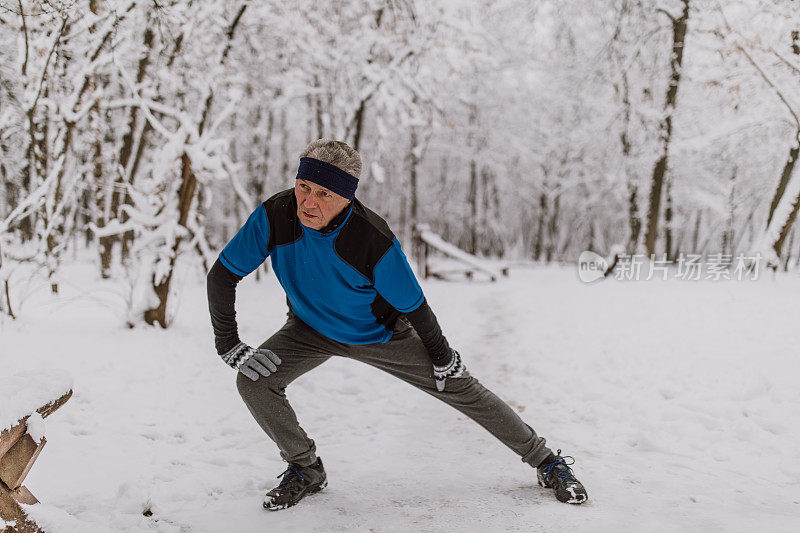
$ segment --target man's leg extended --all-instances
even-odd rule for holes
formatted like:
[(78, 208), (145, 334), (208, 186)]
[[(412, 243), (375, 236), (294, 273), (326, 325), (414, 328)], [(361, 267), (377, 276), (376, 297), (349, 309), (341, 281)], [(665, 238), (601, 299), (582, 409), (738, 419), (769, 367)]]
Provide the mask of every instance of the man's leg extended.
[(536, 468), (551, 452), (544, 441), (510, 406), (486, 388), (467, 372), (460, 378), (446, 379), (445, 390), (440, 392), (436, 389), (431, 362), (426, 350), (413, 328), (401, 319), (397, 324), (392, 338), (388, 343), (357, 346), (350, 346), (349, 357), (364, 362), (391, 374), (434, 396), (460, 411), (482, 426), (520, 456), (524, 461)]
[(303, 374), (321, 364), (334, 354), (341, 353), (340, 346), (315, 333), (307, 326), (295, 319), (289, 319), (283, 327), (259, 347), (274, 351), (281, 360), (276, 372), (267, 377), (261, 376), (254, 382), (239, 372), (237, 378), (237, 388), (246, 405), (257, 422), (278, 447), (282, 458), (286, 461), (304, 466), (310, 465), (316, 461), (316, 450), (315, 443), (300, 426), (296, 416), (285, 395), (286, 386)]

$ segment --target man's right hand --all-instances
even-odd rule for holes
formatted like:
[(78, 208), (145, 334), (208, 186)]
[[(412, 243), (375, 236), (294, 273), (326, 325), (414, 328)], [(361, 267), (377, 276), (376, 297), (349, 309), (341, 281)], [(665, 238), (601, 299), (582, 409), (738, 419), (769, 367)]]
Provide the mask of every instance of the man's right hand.
[(261, 348), (255, 349), (244, 343), (242, 341), (233, 348), (221, 356), (224, 362), (233, 368), (237, 369), (248, 378), (256, 382), (260, 375), (266, 377), (277, 371), (277, 367), (281, 362), (280, 358), (273, 352), (267, 349)]
[(446, 379), (453, 378), (462, 377), (466, 369), (462, 361), (459, 353), (456, 350), (450, 349), (450, 360), (442, 365), (433, 364), (435, 382), (437, 390), (440, 392), (444, 391)]

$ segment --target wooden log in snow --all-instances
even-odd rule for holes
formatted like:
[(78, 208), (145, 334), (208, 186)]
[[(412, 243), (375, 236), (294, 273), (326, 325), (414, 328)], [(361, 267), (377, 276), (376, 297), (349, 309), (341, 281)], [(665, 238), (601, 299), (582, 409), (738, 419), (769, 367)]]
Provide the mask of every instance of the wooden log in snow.
[(9, 489), (14, 490), (20, 487), (40, 453), (46, 442), (46, 438), (42, 437), (40, 442), (36, 442), (29, 434), (26, 434), (19, 439), (15, 443), (4, 455), (0, 456), (0, 479)]
[[(14, 426), (0, 432), (0, 519), (6, 523), (2, 533), (42, 533), (40, 529), (27, 515), (21, 506), (35, 504), (39, 502), (29, 490), (21, 485), (47, 442), (43, 435), (38, 443), (28, 432), (28, 421), (31, 415), (26, 415)], [(44, 418), (48, 416), (68, 401), (72, 394), (72, 389), (57, 398), (38, 408), (36, 412)]]
[(12, 491), (0, 481), (0, 518), (10, 524), (3, 529), (3, 533), (42, 533), (38, 526), (29, 518), (20, 506), (20, 504), (31, 505), (39, 502), (24, 486)]

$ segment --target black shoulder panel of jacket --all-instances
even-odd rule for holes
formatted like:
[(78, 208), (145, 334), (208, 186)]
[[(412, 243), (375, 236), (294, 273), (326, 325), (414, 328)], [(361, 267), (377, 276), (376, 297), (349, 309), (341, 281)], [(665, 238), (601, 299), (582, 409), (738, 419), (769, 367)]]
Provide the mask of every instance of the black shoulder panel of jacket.
[(385, 221), (381, 217), (354, 198), (353, 203), (353, 213), (336, 237), (335, 250), (339, 257), (354, 268), (374, 284), (374, 268), (380, 260), (393, 245), (394, 235)]
[(265, 201), (262, 204), (266, 212), (270, 230), (268, 246), (268, 251), (270, 254), (276, 246), (286, 245), (296, 241), (302, 236), (302, 226), (297, 218), (297, 204), (293, 189), (289, 189), (276, 194)]

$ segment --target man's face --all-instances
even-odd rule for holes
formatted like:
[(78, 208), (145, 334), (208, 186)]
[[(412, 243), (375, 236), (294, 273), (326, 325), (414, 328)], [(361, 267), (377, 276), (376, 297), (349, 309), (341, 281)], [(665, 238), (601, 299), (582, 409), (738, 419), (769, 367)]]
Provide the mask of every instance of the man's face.
[(323, 228), (349, 204), (349, 200), (327, 189), (309, 181), (297, 179), (294, 190), (298, 206), (297, 215), (303, 225), (315, 230), (319, 230)]

